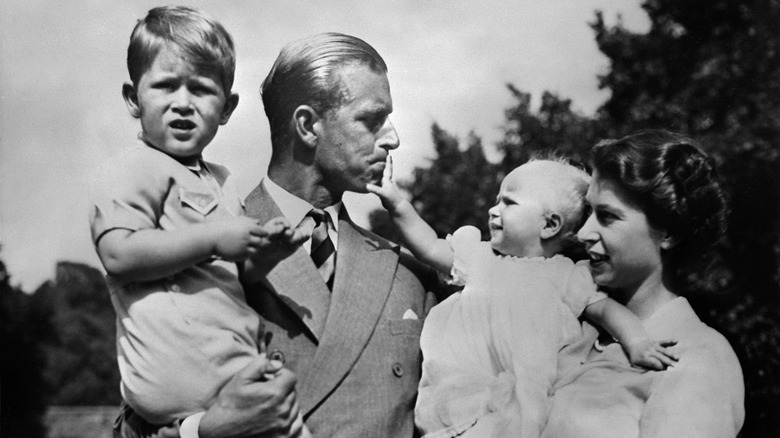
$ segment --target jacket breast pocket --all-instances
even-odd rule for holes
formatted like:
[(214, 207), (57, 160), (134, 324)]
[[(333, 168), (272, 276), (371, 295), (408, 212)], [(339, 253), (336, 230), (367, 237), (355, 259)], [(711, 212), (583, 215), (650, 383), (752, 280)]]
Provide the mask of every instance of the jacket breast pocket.
[(391, 334), (396, 335), (419, 336), (421, 332), (423, 324), (423, 321), (418, 319), (392, 319), (388, 321)]
[(187, 206), (204, 216), (208, 215), (217, 205), (218, 201), (215, 195), (211, 193), (206, 193), (191, 191), (181, 188), (179, 190), (179, 198), (182, 204)]

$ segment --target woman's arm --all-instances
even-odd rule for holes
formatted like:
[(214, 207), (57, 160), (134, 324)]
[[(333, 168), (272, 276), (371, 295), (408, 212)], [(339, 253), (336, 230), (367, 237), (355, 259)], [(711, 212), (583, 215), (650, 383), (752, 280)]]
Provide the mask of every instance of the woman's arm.
[(656, 341), (650, 338), (639, 318), (627, 308), (609, 297), (586, 306), (584, 313), (586, 317), (609, 332), (622, 346), (633, 365), (656, 370), (663, 370), (675, 364), (679, 358), (668, 348), (677, 344), (675, 340)]

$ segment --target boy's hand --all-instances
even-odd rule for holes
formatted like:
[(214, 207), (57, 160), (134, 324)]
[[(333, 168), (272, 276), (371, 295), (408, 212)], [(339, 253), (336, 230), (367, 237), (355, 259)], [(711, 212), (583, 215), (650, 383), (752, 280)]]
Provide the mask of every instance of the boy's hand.
[(264, 228), (253, 219), (246, 217), (239, 217), (234, 219), (209, 223), (210, 226), (214, 227), (214, 255), (229, 261), (240, 261), (255, 254), (262, 240), (262, 236), (266, 234)]
[(300, 227), (292, 228), (286, 218), (278, 217), (267, 222), (262, 228), (262, 232), (257, 235), (259, 239), (256, 245), (254, 246), (255, 250), (251, 256), (247, 264), (247, 272), (252, 272), (252, 275), (248, 277), (246, 273), (243, 279), (246, 280), (259, 276), (263, 276), (268, 272), (281, 260), (285, 258), (295, 251), (305, 241), (311, 236), (311, 230), (306, 231)]
[(367, 184), (366, 188), (370, 192), (376, 194), (380, 199), (384, 208), (391, 212), (395, 210), (404, 199), (398, 191), (392, 179), (393, 169), (392, 157), (388, 153), (381, 183), (381, 187), (373, 184)]
[(292, 228), (288, 220), (283, 217), (278, 217), (268, 221), (263, 227), (263, 233), (258, 235), (261, 239), (256, 248), (263, 250), (273, 250), (275, 247), (282, 246), (294, 247), (301, 244), (310, 237), (310, 233), (307, 233), (301, 230), (300, 227)]
[(650, 339), (645, 339), (625, 347), (627, 352), (632, 366), (661, 371), (676, 364), (679, 359), (678, 355), (673, 352), (671, 348), (678, 343), (676, 340), (669, 340), (657, 341)]

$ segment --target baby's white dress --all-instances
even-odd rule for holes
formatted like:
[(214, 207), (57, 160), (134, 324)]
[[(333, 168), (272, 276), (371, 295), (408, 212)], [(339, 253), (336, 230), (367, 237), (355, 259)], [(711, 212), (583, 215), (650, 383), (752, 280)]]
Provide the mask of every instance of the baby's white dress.
[(586, 306), (607, 296), (597, 291), (586, 263), (577, 263), (559, 254), (551, 258), (523, 258), (496, 255), (488, 242), (481, 242), (479, 230), (470, 226), (461, 228), (447, 238), (455, 255), (451, 282), (464, 286), (462, 292), (454, 294), (433, 308), (425, 320), (421, 337), (423, 369), (415, 411), (416, 425), (426, 437), (494, 437), (517, 436), (526, 438), (539, 436), (545, 421), (548, 408), (548, 391), (554, 382), (557, 365), (557, 354), (561, 348), (581, 336), (581, 328), (577, 319)]

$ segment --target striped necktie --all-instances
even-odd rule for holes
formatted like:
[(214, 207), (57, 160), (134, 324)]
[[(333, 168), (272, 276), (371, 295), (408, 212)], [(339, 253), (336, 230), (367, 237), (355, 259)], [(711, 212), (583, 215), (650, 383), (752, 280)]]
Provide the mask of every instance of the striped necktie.
[(328, 233), (329, 226), (331, 219), (328, 213), (320, 209), (313, 209), (307, 214), (313, 219), (315, 223), (311, 238), (311, 257), (313, 261), (326, 283), (328, 288), (332, 290), (335, 267), (335, 247)]

